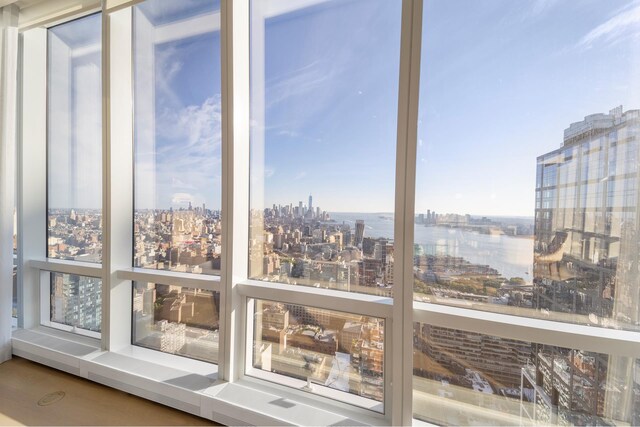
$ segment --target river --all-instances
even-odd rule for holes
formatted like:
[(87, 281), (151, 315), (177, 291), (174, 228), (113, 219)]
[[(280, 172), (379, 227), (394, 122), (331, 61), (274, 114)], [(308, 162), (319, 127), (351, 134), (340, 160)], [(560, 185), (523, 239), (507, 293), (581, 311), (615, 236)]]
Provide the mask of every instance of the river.
[[(503, 235), (487, 235), (460, 229), (429, 226), (415, 224), (415, 243), (421, 246), (424, 253), (434, 255), (446, 255), (463, 258), (473, 264), (488, 265), (495, 269), (505, 278), (520, 277), (528, 282), (532, 281), (533, 255), (533, 239), (524, 237), (514, 237)], [(347, 223), (355, 231), (355, 219), (362, 219), (365, 223), (365, 237), (375, 238), (380, 237), (393, 239), (394, 224), (392, 214), (362, 213), (331, 213), (331, 218), (338, 223)]]

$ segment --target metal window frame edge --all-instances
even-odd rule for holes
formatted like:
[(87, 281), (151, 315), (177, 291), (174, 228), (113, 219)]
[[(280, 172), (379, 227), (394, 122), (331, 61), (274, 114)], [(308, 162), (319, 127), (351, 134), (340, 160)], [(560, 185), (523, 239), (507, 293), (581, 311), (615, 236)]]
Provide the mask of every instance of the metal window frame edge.
[[(413, 255), (415, 198), (416, 186), (415, 182), (420, 73), (422, 30), (422, 0), (402, 0), (402, 15), (399, 84), (397, 113), (398, 117), (397, 145), (396, 152), (395, 223), (394, 234), (396, 238), (394, 254), (400, 268), (400, 286), (394, 289), (395, 296), (393, 317), (396, 321), (391, 336), (394, 359), (401, 362), (389, 366), (392, 370), (393, 385), (392, 420), (394, 425), (408, 425), (412, 423), (413, 321), (411, 306), (413, 295)], [(391, 384), (386, 384), (391, 393)]]

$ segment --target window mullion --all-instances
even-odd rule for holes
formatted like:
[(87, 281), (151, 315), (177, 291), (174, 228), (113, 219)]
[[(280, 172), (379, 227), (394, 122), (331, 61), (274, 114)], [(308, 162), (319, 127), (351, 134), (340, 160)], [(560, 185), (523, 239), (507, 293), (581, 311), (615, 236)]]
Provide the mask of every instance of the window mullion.
[(46, 75), (47, 43), (47, 30), (41, 27), (22, 32), (22, 84), (20, 97), (21, 103), (21, 122), (19, 126), (20, 139), (18, 160), (19, 164), (18, 209), (19, 220), (18, 241), (19, 254), (18, 259), (20, 275), (19, 297), (20, 305), (18, 326), (29, 330), (40, 325), (40, 270), (27, 265), (29, 259), (44, 259), (46, 254), (46, 107), (47, 79)]
[[(0, 242), (2, 242), (2, 252), (4, 256), (0, 257), (0, 273), (3, 283), (11, 283), (13, 276), (13, 258), (12, 254), (13, 246), (12, 242), (13, 234), (13, 209), (15, 205), (16, 135), (16, 108), (17, 92), (15, 84), (17, 74), (18, 36), (16, 27), (18, 15), (17, 6), (10, 6), (6, 8), (0, 8), (0, 71), (0, 91), (3, 95), (0, 99), (0, 196), (3, 206), (0, 215)], [(0, 362), (11, 358), (11, 346), (10, 342), (12, 318), (12, 287), (5, 286), (0, 289), (0, 311), (3, 317), (0, 321)]]
[(131, 320), (132, 312), (131, 281), (117, 277), (118, 270), (128, 268), (132, 266), (133, 194), (133, 153), (132, 54), (132, 29), (131, 8), (127, 8), (114, 12), (103, 12), (103, 202), (103, 310), (102, 343), (103, 349), (115, 351), (131, 344)]
[(237, 291), (236, 284), (247, 277), (248, 261), (247, 243), (248, 239), (249, 184), (249, 0), (222, 0), (221, 5), (222, 91), (222, 239), (220, 341), (220, 370), (221, 378), (231, 382), (237, 380), (243, 373), (245, 321), (245, 300)]
[(403, 0), (398, 107), (398, 126), (396, 155), (395, 246), (394, 252), (398, 267), (400, 280), (394, 283), (394, 304), (392, 334), (393, 341), (391, 358), (394, 362), (391, 370), (393, 381), (393, 392), (387, 395), (393, 396), (393, 424), (408, 425), (412, 423), (412, 373), (413, 359), (412, 355), (413, 335), (412, 303), (413, 295), (413, 225), (415, 201), (415, 183), (418, 112), (418, 101), (420, 66), (422, 14), (422, 0)]

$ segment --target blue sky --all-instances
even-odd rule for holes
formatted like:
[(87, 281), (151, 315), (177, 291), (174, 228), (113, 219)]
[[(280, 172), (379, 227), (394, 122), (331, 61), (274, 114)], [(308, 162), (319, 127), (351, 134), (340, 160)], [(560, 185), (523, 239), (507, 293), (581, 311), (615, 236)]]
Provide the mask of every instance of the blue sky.
[[(315, 205), (329, 211), (390, 210), (394, 202), (395, 148), (397, 96), (400, 37), (400, 1), (368, 1), (324, 2), (299, 11), (267, 19), (265, 33), (265, 169), (265, 205), (306, 202), (309, 194), (313, 194)], [(254, 132), (261, 132), (260, 119), (254, 113), (257, 123)], [(253, 46), (259, 43), (254, 34)]]
[[(627, 108), (640, 108), (638, 84), (639, 61), (637, 43), (640, 18), (640, 3), (625, 1), (530, 1), (490, 0), (426, 1), (424, 14), (416, 210), (496, 215), (533, 215), (535, 168), (536, 157), (561, 146), (563, 129), (590, 113), (604, 112), (622, 103)], [(265, 49), (266, 55), (265, 204), (296, 202), (313, 193), (315, 204), (329, 211), (393, 211), (400, 1), (369, 1), (331, 2), (267, 21)]]
[(484, 1), (429, 1), (425, 2), (419, 138), (417, 209), (423, 212), (427, 209), (446, 212), (499, 215), (533, 215), (534, 203), (535, 157), (561, 146), (564, 128), (588, 114), (603, 112), (621, 104), (627, 109), (640, 109), (639, 58), (640, 3), (636, 1), (586, 1), (549, 0), (529, 1), (488, 0)]
[[(626, 110), (640, 108), (639, 1), (563, 0), (426, 0), (424, 12), (416, 210), (494, 215), (533, 215), (535, 168), (536, 157), (561, 146), (563, 129), (591, 113), (605, 112), (621, 103)], [(396, 117), (400, 37), (400, 1), (384, 0), (335, 1), (297, 0), (262, 0), (254, 4), (254, 16), (266, 19), (264, 36), (259, 35), (259, 25), (252, 28), (253, 67), (252, 160), (264, 171), (252, 183), (252, 190), (265, 205), (305, 202), (312, 193), (315, 205), (329, 211), (391, 212), (394, 204)], [(155, 187), (146, 185), (144, 155), (140, 159), (137, 194), (139, 207), (185, 206), (190, 201), (195, 205), (220, 206), (220, 123), (219, 40), (214, 32), (155, 46)], [(174, 13), (182, 19), (191, 16), (182, 9), (191, 7), (195, 16), (202, 13), (202, 2), (191, 0), (185, 3), (163, 2), (164, 16)], [(262, 47), (265, 55), (264, 70), (257, 66)], [(255, 94), (261, 83), (265, 84), (264, 97)], [(156, 197), (144, 199), (144, 191)], [(258, 146), (264, 142), (264, 154)]]
[(190, 0), (179, 2), (161, 0), (145, 2), (136, 8), (134, 53), (136, 74), (136, 181), (135, 186), (136, 208), (178, 208), (206, 204), (207, 208), (218, 209), (221, 202), (221, 103), (219, 15), (219, 2)]

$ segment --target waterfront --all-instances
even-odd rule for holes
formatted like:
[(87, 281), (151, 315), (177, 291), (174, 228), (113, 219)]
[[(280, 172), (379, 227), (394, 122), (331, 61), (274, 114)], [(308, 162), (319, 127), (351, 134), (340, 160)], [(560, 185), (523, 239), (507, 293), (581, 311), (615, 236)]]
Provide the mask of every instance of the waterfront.
[[(528, 237), (515, 237), (504, 235), (490, 235), (453, 228), (415, 224), (415, 244), (420, 245), (424, 254), (456, 257), (460, 257), (474, 264), (487, 265), (497, 270), (504, 278), (520, 277), (530, 284), (532, 280), (533, 256), (533, 239)], [(394, 225), (393, 214), (387, 213), (330, 213), (331, 217), (335, 222), (348, 224), (354, 229), (356, 219), (362, 219), (365, 223), (365, 237), (393, 239), (393, 231)]]

